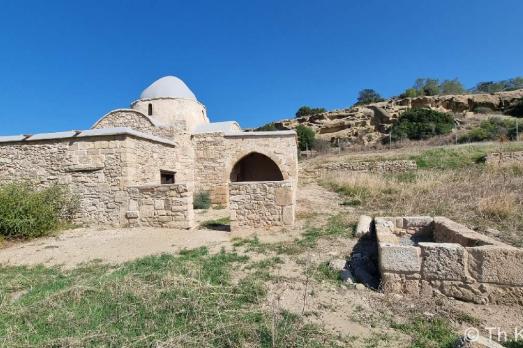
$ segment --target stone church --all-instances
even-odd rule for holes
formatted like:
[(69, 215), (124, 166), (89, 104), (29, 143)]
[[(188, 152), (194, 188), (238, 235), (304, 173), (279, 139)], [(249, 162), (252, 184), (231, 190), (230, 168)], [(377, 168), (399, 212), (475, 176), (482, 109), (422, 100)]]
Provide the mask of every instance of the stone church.
[(0, 137), (0, 184), (15, 181), (30, 181), (41, 186), (56, 184), (66, 185), (79, 200), (80, 208), (75, 219), (76, 223), (122, 226), (146, 226), (188, 228), (194, 227), (193, 197), (196, 192), (208, 191), (214, 205), (228, 206), (231, 217), (231, 228), (283, 226), (294, 224), (297, 178), (297, 139), (294, 131), (244, 132), (236, 121), (210, 122), (205, 107), (181, 79), (169, 75), (158, 80), (145, 89), (129, 109), (116, 109), (103, 116), (88, 130), (76, 130), (52, 133)]

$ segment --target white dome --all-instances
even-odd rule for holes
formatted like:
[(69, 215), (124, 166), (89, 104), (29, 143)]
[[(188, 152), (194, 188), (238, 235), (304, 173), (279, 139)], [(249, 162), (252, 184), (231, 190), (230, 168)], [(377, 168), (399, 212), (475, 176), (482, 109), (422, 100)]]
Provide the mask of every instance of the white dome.
[(162, 97), (181, 98), (194, 100), (197, 101), (196, 97), (193, 93), (184, 82), (180, 79), (174, 76), (166, 76), (157, 80), (144, 90), (141, 94), (140, 99), (160, 98)]

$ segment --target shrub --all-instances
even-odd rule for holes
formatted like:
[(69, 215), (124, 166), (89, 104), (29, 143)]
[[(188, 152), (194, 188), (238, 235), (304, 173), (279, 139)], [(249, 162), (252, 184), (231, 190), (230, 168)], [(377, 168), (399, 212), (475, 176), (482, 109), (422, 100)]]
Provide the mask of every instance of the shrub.
[(201, 191), (194, 194), (193, 203), (193, 208), (196, 209), (209, 209), (211, 205), (211, 201), (210, 194), (208, 191)]
[(479, 126), (470, 130), (459, 138), (458, 142), (462, 143), (469, 142), (475, 142), (504, 139), (515, 140), (516, 136), (516, 125), (515, 121), (510, 119), (491, 118), (481, 122)]
[(509, 115), (516, 117), (523, 117), (523, 98), (521, 99), (520, 99), (518, 103), (510, 108), (509, 109), (506, 113)]
[(273, 122), (271, 122), (255, 129), (255, 131), (277, 131), (278, 129)]
[(296, 128), (296, 133), (297, 131), (299, 149), (303, 151), (308, 149), (311, 150), (315, 141), (315, 133), (313, 129), (302, 125), (298, 125)]
[(377, 92), (373, 89), (364, 89), (359, 92), (359, 94), (356, 105), (363, 105), (378, 102), (380, 102), (384, 100), (378, 92)]
[(70, 194), (66, 188), (57, 185), (39, 190), (27, 183), (12, 183), (0, 187), (0, 235), (10, 238), (32, 238), (46, 235), (62, 226), (66, 222), (70, 221), (77, 209), (77, 200)]
[(474, 113), (483, 114), (489, 114), (493, 113), (493, 110), (491, 108), (482, 106), (479, 106), (473, 109)]
[(312, 115), (320, 113), (326, 112), (326, 109), (324, 108), (312, 108), (307, 106), (303, 106), (299, 108), (295, 115), (297, 117), (309, 116)]
[(396, 124), (393, 126), (391, 138), (395, 141), (403, 139), (419, 140), (429, 138), (437, 135), (441, 135), (450, 133), (454, 127), (455, 123), (452, 115), (428, 109), (411, 109), (401, 114)]

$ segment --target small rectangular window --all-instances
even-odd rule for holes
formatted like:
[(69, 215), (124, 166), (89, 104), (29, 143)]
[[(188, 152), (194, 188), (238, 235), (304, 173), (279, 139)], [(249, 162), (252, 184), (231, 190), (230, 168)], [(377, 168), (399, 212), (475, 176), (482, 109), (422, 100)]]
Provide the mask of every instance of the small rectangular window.
[(161, 177), (161, 184), (163, 185), (174, 184), (175, 182), (175, 172), (167, 171), (162, 171), (164, 170), (160, 171)]

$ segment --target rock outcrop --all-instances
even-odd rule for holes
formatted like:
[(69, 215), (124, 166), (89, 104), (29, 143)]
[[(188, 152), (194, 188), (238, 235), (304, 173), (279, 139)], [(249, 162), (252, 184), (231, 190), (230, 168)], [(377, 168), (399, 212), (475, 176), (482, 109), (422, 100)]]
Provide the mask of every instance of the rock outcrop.
[(365, 144), (378, 142), (387, 134), (391, 126), (401, 113), (410, 108), (428, 108), (444, 112), (451, 112), (460, 117), (466, 118), (477, 113), (481, 107), (481, 113), (502, 113), (523, 97), (523, 89), (513, 91), (488, 94), (476, 94), (432, 96), (409, 98), (393, 98), (382, 102), (361, 106), (356, 106), (349, 108), (330, 111), (314, 115), (278, 121), (274, 123), (277, 129), (284, 130), (294, 129), (300, 124), (315, 129), (318, 138), (329, 140), (333, 142), (338, 141), (347, 142), (353, 144)]

